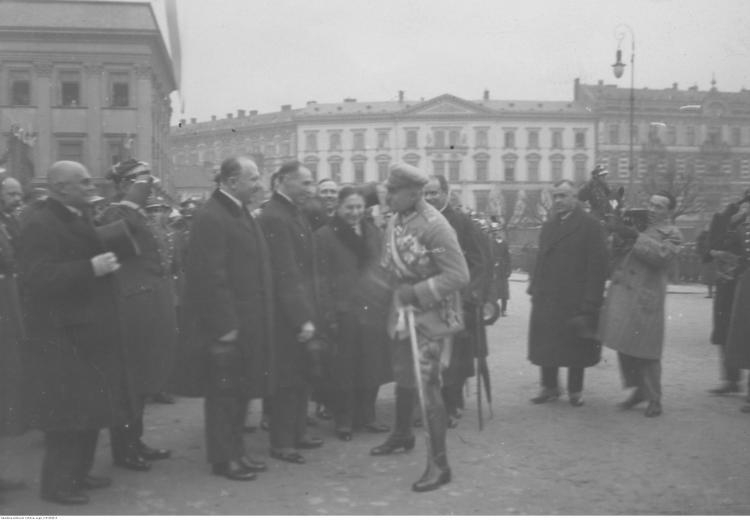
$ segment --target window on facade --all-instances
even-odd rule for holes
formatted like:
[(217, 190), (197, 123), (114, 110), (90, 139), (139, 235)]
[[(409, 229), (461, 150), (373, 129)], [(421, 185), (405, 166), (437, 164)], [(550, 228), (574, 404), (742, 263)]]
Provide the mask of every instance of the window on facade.
[(539, 134), (538, 130), (529, 130), (528, 133), (528, 148), (537, 149), (539, 148)]
[(515, 161), (504, 161), (504, 180), (507, 182), (514, 182), (516, 179), (515, 165)]
[(639, 143), (639, 128), (637, 125), (633, 125), (631, 129), (632, 133), (632, 142), (635, 144)]
[(551, 148), (556, 149), (562, 149), (563, 147), (562, 132), (561, 130), (553, 130), (552, 133), (552, 139)]
[(378, 178), (379, 182), (383, 182), (387, 180), (389, 173), (389, 163), (384, 161), (377, 162), (378, 172)]
[(291, 147), (290, 143), (287, 141), (285, 141), (281, 143), (281, 155), (285, 157), (286, 157), (290, 155)]
[(379, 132), (378, 135), (378, 149), (388, 149), (389, 147), (389, 134), (386, 132)]
[(30, 72), (23, 70), (11, 70), (9, 74), (10, 78), (10, 104), (16, 106), (27, 106), (31, 104), (31, 85)]
[(317, 151), (317, 134), (313, 133), (307, 133), (306, 136), (305, 143), (306, 151)]
[(577, 182), (584, 182), (586, 179), (586, 163), (585, 159), (576, 159), (574, 163), (574, 180)]
[(736, 146), (737, 147), (742, 145), (741, 131), (741, 127), (733, 127), (732, 130), (732, 146)]
[(666, 144), (670, 146), (672, 146), (676, 145), (676, 127), (673, 125), (668, 125), (666, 131)]
[(337, 161), (329, 163), (330, 177), (334, 182), (339, 183), (341, 182), (341, 163)]
[(460, 143), (460, 132), (456, 130), (454, 130), (449, 132), (449, 144), (451, 147), (455, 147), (459, 145)]
[(363, 132), (356, 132), (353, 137), (353, 149), (356, 150), (360, 150), (360, 151), (365, 149), (365, 136)]
[(361, 161), (355, 161), (354, 164), (354, 183), (360, 184), (365, 182), (365, 163)]
[(108, 139), (106, 146), (107, 152), (107, 156), (105, 159), (105, 166), (111, 166), (118, 163), (124, 159), (122, 152), (122, 143), (120, 139)]
[(737, 178), (741, 176), (741, 160), (739, 159), (734, 159), (732, 163), (732, 171), (733, 177)]
[(318, 171), (317, 173), (318, 165), (318, 161), (314, 160), (305, 160), (304, 165), (306, 167), (309, 169), (313, 177), (313, 179), (317, 180), (318, 178)]
[(436, 130), (434, 133), (434, 147), (439, 148), (444, 148), (445, 146), (445, 132), (441, 130)]
[(437, 160), (433, 161), (433, 173), (436, 175), (440, 175), (445, 176), (445, 161), (441, 160)]
[(619, 144), (620, 139), (619, 136), (619, 125), (617, 124), (613, 124), (609, 125), (609, 144)]
[(81, 76), (79, 71), (61, 71), (59, 75), (60, 81), (60, 91), (61, 97), (60, 102), (62, 106), (73, 107), (81, 105)]
[(539, 165), (540, 163), (539, 159), (527, 159), (527, 164), (528, 172), (527, 177), (530, 182), (538, 182), (540, 177), (539, 172)]
[(130, 106), (130, 77), (128, 73), (124, 72), (114, 72), (110, 74), (110, 80), (111, 84), (110, 89), (110, 103), (112, 107), (126, 107)]
[(695, 146), (696, 138), (696, 136), (695, 127), (689, 125), (686, 129), (686, 144), (689, 146)]
[(585, 148), (586, 144), (586, 136), (585, 132), (581, 131), (576, 131), (575, 134), (575, 147), (578, 148)]
[(486, 213), (489, 208), (489, 202), (490, 190), (474, 190), (475, 206), (475, 211), (482, 213)]
[(418, 135), (416, 130), (406, 130), (406, 148), (418, 148)]
[(83, 143), (83, 139), (66, 139), (58, 141), (57, 152), (57, 160), (76, 161), (74, 162), (84, 163)]
[(718, 145), (722, 142), (721, 133), (721, 128), (716, 126), (712, 126), (708, 128), (706, 142), (712, 145)]
[(415, 154), (409, 154), (404, 158), (404, 162), (405, 162), (410, 165), (414, 166), (418, 166), (419, 164), (420, 159), (419, 155)]
[[(277, 148), (275, 143), (268, 143), (265, 147), (265, 155), (268, 156), (275, 156), (277, 152)], [(231, 152), (230, 155), (234, 155), (234, 152)]]
[(488, 148), (488, 134), (487, 130), (483, 129), (478, 129), (475, 136), (476, 146), (478, 148)]
[(341, 151), (341, 135), (338, 133), (331, 133), (329, 139), (330, 143), (329, 150), (332, 151)]
[(460, 161), (453, 160), (449, 162), (448, 180), (451, 182), (460, 182)]
[(481, 158), (476, 160), (475, 166), (476, 170), (475, 172), (477, 181), (484, 182), (488, 180), (488, 160), (485, 158)]
[(509, 131), (505, 131), (504, 136), (504, 147), (507, 148), (515, 148), (515, 132), (511, 130)]
[(555, 182), (563, 179), (563, 158), (555, 158), (551, 160), (551, 173), (552, 181)]

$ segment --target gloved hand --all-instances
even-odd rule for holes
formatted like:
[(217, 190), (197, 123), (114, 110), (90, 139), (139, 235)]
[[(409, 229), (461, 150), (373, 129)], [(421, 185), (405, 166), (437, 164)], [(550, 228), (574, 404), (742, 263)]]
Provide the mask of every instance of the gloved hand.
[(404, 305), (417, 305), (419, 302), (415, 291), (413, 286), (409, 284), (401, 284), (396, 291), (397, 296), (400, 302)]
[(91, 258), (90, 262), (91, 262), (95, 277), (100, 277), (115, 272), (121, 267), (115, 254), (111, 252), (107, 252)]

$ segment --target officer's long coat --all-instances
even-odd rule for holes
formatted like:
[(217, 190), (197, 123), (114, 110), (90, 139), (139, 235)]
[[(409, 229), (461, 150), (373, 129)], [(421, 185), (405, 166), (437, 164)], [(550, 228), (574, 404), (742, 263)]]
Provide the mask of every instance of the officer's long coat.
[(104, 224), (124, 219), (140, 249), (140, 255), (121, 261), (121, 269), (115, 273), (116, 286), (127, 366), (132, 378), (133, 389), (142, 396), (163, 391), (173, 366), (177, 332), (175, 297), (171, 268), (156, 234), (149, 226), (148, 218), (142, 210), (117, 202), (106, 209), (99, 220)]
[(600, 346), (597, 341), (583, 335), (573, 324), (574, 318), (583, 316), (588, 323), (593, 337), (603, 299), (608, 259), (604, 232), (601, 224), (580, 208), (575, 208), (564, 221), (555, 216), (543, 224), (540, 236), (538, 256), (528, 290), (532, 300), (528, 349), (528, 358), (533, 364), (541, 366), (587, 367), (597, 364), (600, 359)]

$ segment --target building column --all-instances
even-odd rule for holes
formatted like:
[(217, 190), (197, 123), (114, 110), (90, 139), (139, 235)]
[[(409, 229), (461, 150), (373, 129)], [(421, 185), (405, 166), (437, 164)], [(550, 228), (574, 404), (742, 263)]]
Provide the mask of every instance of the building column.
[(153, 163), (154, 160), (152, 146), (153, 135), (152, 96), (152, 68), (147, 64), (139, 64), (135, 66), (136, 78), (136, 95), (137, 119), (136, 126), (137, 130), (136, 143), (136, 159)]
[(43, 179), (47, 170), (55, 158), (56, 151), (52, 133), (52, 101), (53, 85), (52, 81), (53, 67), (52, 62), (36, 62), (34, 66), (35, 76), (35, 103), (36, 107), (35, 130), (37, 137), (34, 156), (35, 176), (36, 180)]
[(86, 143), (87, 147), (87, 166), (93, 177), (101, 179), (104, 175), (102, 162), (103, 152), (102, 136), (101, 129), (103, 128), (101, 111), (103, 95), (103, 87), (102, 75), (104, 68), (100, 63), (87, 63), (84, 67), (86, 82), (87, 126), (88, 130)]

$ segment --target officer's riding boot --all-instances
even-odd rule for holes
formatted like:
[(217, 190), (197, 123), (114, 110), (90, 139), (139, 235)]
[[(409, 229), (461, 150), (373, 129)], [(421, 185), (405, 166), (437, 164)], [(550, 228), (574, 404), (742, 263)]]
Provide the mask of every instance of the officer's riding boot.
[(371, 450), (370, 454), (376, 456), (390, 454), (399, 449), (409, 451), (413, 449), (415, 444), (415, 438), (413, 433), (411, 424), (416, 392), (416, 388), (407, 388), (396, 386), (396, 405), (395, 424), (393, 432), (386, 440), (383, 444), (376, 447)]
[(426, 412), (427, 416), (426, 426), (429, 430), (430, 443), (427, 456), (427, 466), (421, 478), (413, 484), (412, 490), (416, 492), (422, 492), (434, 490), (451, 481), (451, 471), (447, 461), (446, 441), (447, 421), (447, 414), (440, 393), (440, 387), (433, 383), (425, 385)]

